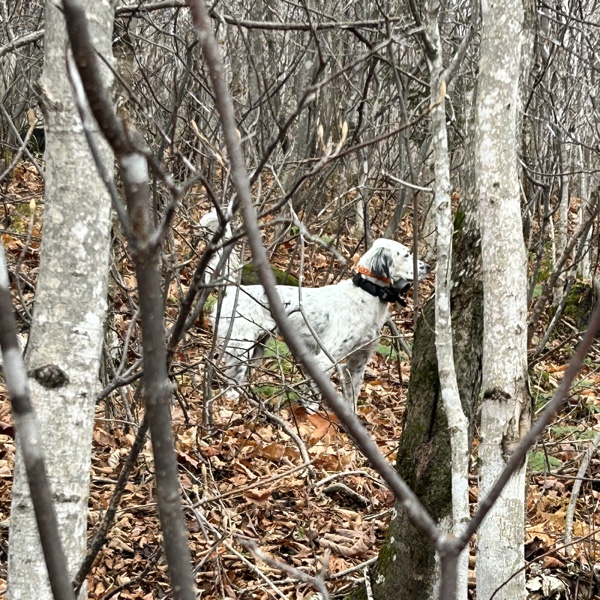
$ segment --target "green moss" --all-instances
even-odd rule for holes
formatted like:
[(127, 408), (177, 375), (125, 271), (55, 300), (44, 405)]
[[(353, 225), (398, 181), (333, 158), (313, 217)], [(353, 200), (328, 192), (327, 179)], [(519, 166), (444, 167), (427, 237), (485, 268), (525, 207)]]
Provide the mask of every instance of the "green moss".
[(263, 383), (252, 386), (252, 390), (258, 395), (265, 399), (269, 399), (281, 393), (281, 388), (270, 384), (264, 384)]
[(567, 297), (563, 315), (572, 320), (576, 327), (581, 328), (585, 328), (590, 317), (593, 306), (593, 290), (590, 285), (582, 282), (575, 282), (572, 286)]
[(542, 293), (542, 289), (543, 289), (541, 284), (537, 284), (534, 288), (532, 296), (532, 300), (533, 298), (534, 300), (540, 297)]
[(540, 267), (538, 272), (537, 283), (543, 283), (547, 281), (553, 269), (552, 261), (550, 257), (548, 256), (541, 261)]
[(217, 293), (213, 293), (208, 296), (208, 297), (205, 303), (204, 310), (204, 312), (208, 314), (212, 313), (213, 309), (214, 309), (217, 302)]
[(540, 392), (534, 395), (534, 399), (535, 407), (536, 412), (545, 406), (552, 398), (554, 394), (553, 392), (548, 392), (544, 393)]
[[(298, 279), (285, 271), (274, 266), (270, 266), (278, 285), (288, 285), (297, 287), (299, 283)], [(243, 266), (242, 271), (242, 285), (256, 285), (260, 283), (259, 279), (253, 264), (249, 263)]]
[(384, 544), (380, 550), (378, 557), (377, 566), (377, 570), (383, 574), (387, 573), (395, 559), (397, 555), (397, 549), (394, 545), (390, 540), (390, 535), (388, 531), (388, 535), (386, 539)]
[(461, 232), (465, 217), (465, 213), (460, 204), (457, 208), (456, 213), (454, 220), (454, 232)]
[(555, 426), (550, 429), (553, 436), (560, 438), (564, 438), (568, 437), (573, 439), (582, 440), (589, 440), (594, 438), (596, 432), (592, 429), (582, 430), (575, 426)]
[(296, 393), (282, 386), (279, 386), (268, 383), (259, 383), (252, 386), (252, 390), (255, 394), (268, 401), (274, 401), (275, 399), (279, 399), (281, 404), (290, 404), (298, 401), (299, 395)]
[(366, 591), (364, 584), (352, 590), (348, 595), (344, 596), (344, 600), (368, 600), (369, 597)]
[(272, 338), (267, 343), (264, 356), (267, 358), (275, 359), (278, 363), (278, 370), (282, 369), (284, 373), (290, 373), (294, 370), (294, 366), (291, 354), (286, 344), (282, 341)]
[(399, 355), (395, 348), (391, 346), (384, 340), (377, 345), (376, 353), (386, 358), (389, 358), (395, 361), (399, 359)]
[(283, 341), (275, 339), (270, 339), (267, 344), (264, 356), (267, 358), (274, 357), (278, 358), (283, 357), (287, 357), (291, 356), (290, 352), (287, 346)]
[(551, 456), (547, 456), (544, 452), (540, 451), (531, 452), (528, 458), (528, 469), (533, 472), (544, 472), (552, 470), (554, 468), (559, 468), (563, 463), (559, 460)]

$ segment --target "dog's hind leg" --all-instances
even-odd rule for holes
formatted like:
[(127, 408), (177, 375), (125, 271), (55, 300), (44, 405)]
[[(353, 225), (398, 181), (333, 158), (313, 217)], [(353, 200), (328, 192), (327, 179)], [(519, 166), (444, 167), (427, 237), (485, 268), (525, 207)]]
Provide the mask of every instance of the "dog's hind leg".
[(223, 368), (222, 373), (230, 385), (226, 392), (226, 396), (231, 399), (239, 397), (239, 393), (238, 389), (245, 383), (251, 370), (255, 368), (261, 361), (265, 351), (266, 344), (271, 335), (257, 329), (256, 332), (256, 339), (234, 340), (229, 340), (223, 352)]
[(227, 398), (232, 399), (239, 397), (239, 392), (237, 388), (241, 387), (246, 381), (250, 365), (250, 361), (254, 358), (256, 342), (255, 340), (229, 340), (226, 347), (222, 349), (222, 361), (223, 365), (222, 374), (226, 380), (229, 386), (225, 393)]

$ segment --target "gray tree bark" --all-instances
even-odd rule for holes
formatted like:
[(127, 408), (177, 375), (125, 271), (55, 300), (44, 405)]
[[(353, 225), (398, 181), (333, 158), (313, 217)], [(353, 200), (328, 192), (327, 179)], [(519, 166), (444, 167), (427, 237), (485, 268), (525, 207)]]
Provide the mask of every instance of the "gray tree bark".
[[(441, 396), (448, 425), (451, 449), (451, 469), (452, 513), (449, 523), (444, 523), (448, 532), (458, 536), (464, 529), (470, 518), (469, 507), (469, 422), (461, 403), (454, 358), (451, 303), (453, 249), (452, 244), (453, 228), (451, 204), (450, 157), (446, 124), (446, 112), (445, 95), (447, 82), (438, 20), (441, 7), (437, 0), (428, 0), (427, 5), (427, 22), (426, 29), (435, 51), (427, 58), (431, 77), (431, 104), (436, 105), (432, 112), (430, 124), (433, 145), (434, 167), (435, 178), (434, 182), (437, 243), (437, 257), (435, 291), (435, 340)], [(456, 593), (459, 600), (468, 600), (468, 563), (469, 553), (467, 548), (460, 556), (458, 561)]]
[[(567, 173), (571, 170), (570, 161), (571, 152), (565, 140), (563, 135), (559, 135), (560, 153), (559, 168), (561, 173), (560, 178), (560, 202), (557, 221), (556, 230), (555, 246), (556, 250), (555, 257), (560, 257), (566, 248), (568, 239), (568, 227), (570, 196), (570, 177)], [(556, 283), (553, 293), (553, 304), (555, 307), (560, 305), (563, 299), (565, 285), (567, 277), (567, 273), (561, 273)]]
[[(397, 470), (423, 503), (437, 523), (450, 524), (452, 519), (451, 462), (450, 438), (444, 405), (441, 396), (435, 342), (435, 298), (431, 298), (424, 306), (415, 334), (404, 429), (398, 451)], [(453, 349), (459, 393), (466, 414), (471, 425), (480, 389), (483, 315), (483, 304), (479, 254), (480, 250), (479, 232), (472, 186), (469, 185), (454, 221), (453, 265), (451, 302), (453, 331)], [(421, 536), (404, 511), (398, 505), (376, 567), (372, 573), (373, 595), (376, 600), (429, 600), (434, 596), (439, 573), (436, 563), (435, 550), (427, 540)]]
[[(476, 111), (476, 154), (481, 227), (484, 298), (484, 336), (483, 340), (481, 438), (479, 449), (480, 474), (479, 499), (484, 498), (497, 479), (522, 436), (529, 428), (531, 416), (527, 385), (527, 264), (521, 217), (517, 151), (520, 146), (520, 83), (524, 37), (524, 10), (522, 0), (502, 0), (494, 3), (483, 2), (479, 84)], [(524, 463), (510, 480), (479, 530), (477, 554), (477, 595), (486, 600), (523, 565), (525, 481)], [(526, 597), (524, 570), (504, 586), (495, 598), (515, 600)]]
[[(41, 263), (27, 359), (33, 401), (37, 412), (52, 491), (60, 525), (61, 536), (71, 574), (75, 572), (85, 553), (92, 433), (96, 392), (103, 336), (109, 257), (110, 227), (110, 200), (96, 172), (72, 98), (66, 71), (66, 37), (61, 10), (55, 3), (46, 3), (45, 63), (41, 86), (46, 132), (46, 198)], [(8, 598), (52, 599), (25, 476), (22, 457), (17, 454), (11, 513), (8, 588)], [(89, 1), (86, 5), (91, 16), (96, 44), (105, 57), (111, 57), (112, 9), (110, 4)], [(106, 165), (112, 162), (112, 154), (103, 146)]]

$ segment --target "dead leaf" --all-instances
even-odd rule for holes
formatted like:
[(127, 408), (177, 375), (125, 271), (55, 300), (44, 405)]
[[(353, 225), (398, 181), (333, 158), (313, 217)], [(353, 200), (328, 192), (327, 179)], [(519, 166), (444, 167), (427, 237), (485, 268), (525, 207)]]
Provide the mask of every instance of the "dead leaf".
[(252, 489), (244, 491), (243, 496), (249, 501), (255, 504), (260, 505), (264, 505), (268, 501), (272, 494), (273, 490), (272, 488), (263, 489), (257, 488), (252, 488)]

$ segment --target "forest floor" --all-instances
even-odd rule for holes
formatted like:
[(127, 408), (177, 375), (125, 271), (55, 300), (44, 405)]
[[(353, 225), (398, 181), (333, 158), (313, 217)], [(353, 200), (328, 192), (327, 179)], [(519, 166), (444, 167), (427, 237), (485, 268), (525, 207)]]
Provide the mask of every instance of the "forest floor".
[[(295, 401), (298, 375), (281, 341), (272, 345), (263, 368), (254, 379), (249, 396), (233, 401), (220, 396), (213, 399), (210, 423), (204, 410), (202, 377), (204, 357), (210, 354), (211, 332), (200, 323), (174, 358), (177, 401), (172, 410), (189, 538), (201, 598), (314, 598), (313, 590), (276, 566), (261, 561), (242, 543), (253, 539), (265, 554), (314, 576), (323, 570), (331, 596), (339, 597), (364, 581), (366, 564), (377, 556), (392, 515), (393, 496), (326, 410), (310, 414)], [(528, 523), (525, 548), (528, 560), (528, 585), (532, 598), (561, 597), (594, 598), (599, 535), (600, 460), (593, 457), (578, 499), (572, 535), (577, 544), (562, 550), (569, 496), (582, 456), (600, 427), (600, 380), (596, 347), (565, 408), (529, 458)], [(147, 442), (131, 475), (114, 524), (88, 578), (89, 598), (169, 598), (170, 594), (156, 508), (151, 445)], [(411, 362), (387, 330), (384, 339), (368, 369), (358, 408), (358, 416), (393, 464), (400, 436)], [(89, 521), (90, 533), (101, 518), (130, 449), (143, 411), (133, 389), (98, 403), (94, 430)], [(1, 199), (12, 204), (10, 220), (5, 206), (3, 241), (14, 266), (17, 261), (26, 280), (35, 281), (38, 263), (43, 185), (29, 164), (17, 171)], [(0, 596), (5, 592), (8, 531), (15, 444), (9, 400), (0, 378)], [(573, 349), (565, 329), (549, 344), (553, 351), (531, 369), (531, 389), (538, 411), (558, 387)], [(410, 345), (413, 315), (411, 305), (394, 311), (393, 320)], [(122, 305), (113, 298), (115, 331), (123, 333), (130, 327)], [(328, 257), (313, 253), (310, 264), (325, 269)], [(169, 294), (167, 312), (171, 318), (176, 311), (176, 303)], [(426, 298), (433, 288), (431, 280), (420, 289)], [(471, 487), (473, 503), (478, 497), (475, 477)], [(285, 245), (276, 256), (286, 266)], [(33, 287), (22, 292), (27, 301), (32, 300)]]

